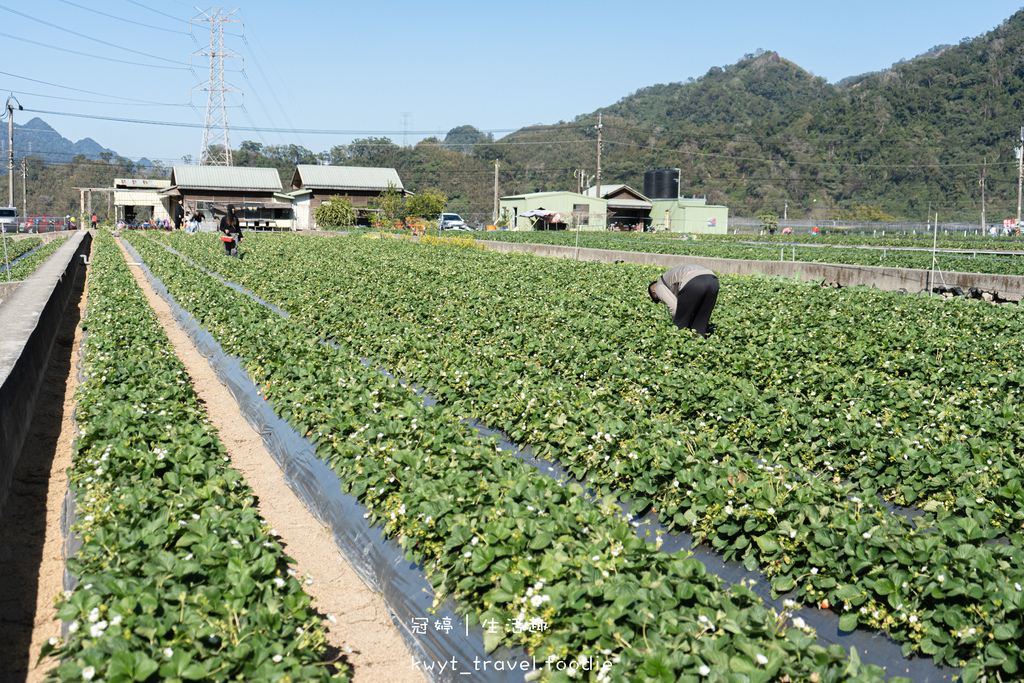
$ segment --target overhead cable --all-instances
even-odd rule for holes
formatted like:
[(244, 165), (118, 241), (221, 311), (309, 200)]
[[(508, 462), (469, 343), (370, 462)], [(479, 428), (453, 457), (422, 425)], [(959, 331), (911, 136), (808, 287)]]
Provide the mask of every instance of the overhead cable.
[(0, 4), (0, 9), (12, 13), (21, 17), (84, 39), (92, 41), (103, 45), (161, 61), (168, 62), (174, 64), (180, 64), (173, 60), (153, 55), (98, 39), (88, 35), (76, 32), (66, 28), (12, 9)]
[[(115, 95), (110, 95), (49, 82), (0, 71), (0, 75), (16, 78), (40, 84), (62, 89), (114, 99), (117, 99), (135, 103), (164, 106), (188, 106), (181, 104), (163, 103), (124, 97)], [(56, 99), (70, 99), (68, 98), (59, 98), (54, 96), (42, 95), (33, 95), (39, 97), (50, 97)], [(9, 90), (6, 88), (0, 88), (0, 90)]]
[(113, 62), (148, 68), (152, 68), (176, 70), (190, 70), (189, 66), (171, 66), (146, 64), (113, 58), (105, 57), (60, 47), (41, 42), (30, 40), (22, 37), (0, 32), (0, 36), (7, 38), (50, 49), (86, 57)]
[(77, 8), (116, 20), (150, 29), (174, 33), (182, 35), (189, 35), (189, 32), (176, 30), (142, 23), (130, 20), (120, 16), (105, 13), (95, 9), (66, 0), (57, 0), (60, 2)]

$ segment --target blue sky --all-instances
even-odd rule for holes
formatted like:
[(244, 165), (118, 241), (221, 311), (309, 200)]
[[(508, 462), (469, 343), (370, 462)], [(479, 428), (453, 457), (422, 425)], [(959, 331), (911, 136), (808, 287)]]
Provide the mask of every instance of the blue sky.
[[(468, 123), (498, 136), (527, 125), (558, 122), (607, 106), (641, 87), (699, 77), (712, 67), (732, 64), (759, 48), (773, 51), (833, 83), (848, 76), (879, 70), (943, 44), (986, 33), (1021, 8), (1022, 0), (886, 0), (849, 2), (736, 0), (717, 3), (655, 0), (640, 3), (536, 1), (497, 3), (460, 1), (435, 3), (248, 0), (222, 9), (235, 22), (224, 24), (226, 49), (237, 56), (226, 59), (226, 82), (237, 91), (226, 94), (232, 148), (249, 139), (266, 145), (297, 144), (318, 153), (361, 136), (387, 136), (400, 145)], [(210, 21), (199, 21), (213, 8), (176, 0), (0, 0), (0, 93), (13, 93), (25, 110), (14, 114), (16, 124), (39, 116), (72, 142), (88, 137), (128, 158), (147, 157), (169, 165), (200, 154), (208, 95), (203, 89), (209, 70)]]

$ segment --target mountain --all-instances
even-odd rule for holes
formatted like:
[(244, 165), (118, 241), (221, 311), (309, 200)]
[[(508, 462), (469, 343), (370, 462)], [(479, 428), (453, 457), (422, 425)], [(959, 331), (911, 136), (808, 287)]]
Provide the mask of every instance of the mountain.
[(588, 176), (596, 170), (598, 114), (603, 124), (602, 182), (642, 186), (643, 170), (661, 167), (680, 168), (684, 193), (708, 197), (709, 201), (728, 205), (735, 215), (753, 215), (765, 209), (794, 217), (827, 218), (870, 205), (897, 218), (918, 221), (939, 210), (941, 220), (978, 221), (981, 208), (980, 176), (985, 173), (988, 220), (1016, 215), (1017, 168), (1013, 146), (1019, 134), (1024, 97), (1024, 12), (1018, 12), (988, 33), (952, 46), (940, 46), (910, 61), (831, 85), (772, 51), (752, 53), (733, 65), (713, 68), (699, 79), (645, 87), (612, 104), (563, 124), (525, 128), (494, 143), (477, 145), (473, 156), (501, 161), (503, 193), (574, 188), (573, 170), (586, 167)]
[[(602, 123), (601, 184), (626, 183), (642, 189), (644, 170), (666, 167), (680, 168), (682, 192), (729, 206), (731, 215), (752, 216), (764, 211), (816, 219), (888, 215), (907, 221), (922, 221), (938, 212), (942, 221), (978, 222), (981, 211), (981, 176), (985, 178), (986, 217), (990, 222), (1016, 215), (1017, 165), (1014, 154), (1024, 108), (1024, 14), (1021, 10), (987, 33), (952, 46), (940, 45), (911, 60), (898, 62), (887, 70), (846, 78), (832, 85), (774, 51), (759, 50), (730, 65), (713, 68), (697, 79), (644, 87), (603, 108), (557, 124), (528, 126), (496, 141), (469, 124), (453, 128), (442, 141), (432, 137), (412, 147), (400, 147), (386, 138), (366, 138), (318, 154), (294, 145), (270, 146), (244, 141), (235, 157), (237, 165), (272, 166), (289, 179), (297, 162), (396, 167), (407, 189), (439, 191), (450, 198), (450, 210), (489, 216), (493, 202), (493, 176), (497, 162), (500, 194), (575, 189), (581, 172), (589, 179), (597, 172), (598, 120)], [(63, 161), (77, 154), (103, 154), (91, 139), (71, 144), (37, 118), (18, 129), (36, 153), (43, 149)]]
[[(100, 159), (102, 154), (106, 153), (117, 157), (115, 152), (103, 147), (89, 137), (73, 143), (62, 136), (42, 119), (36, 117), (23, 124), (14, 123), (15, 147), (15, 159), (19, 160), (22, 156), (37, 155), (47, 163), (68, 163), (77, 155), (82, 155), (89, 159)], [(6, 157), (8, 150), (8, 141), (5, 135), (0, 142), (0, 149)]]

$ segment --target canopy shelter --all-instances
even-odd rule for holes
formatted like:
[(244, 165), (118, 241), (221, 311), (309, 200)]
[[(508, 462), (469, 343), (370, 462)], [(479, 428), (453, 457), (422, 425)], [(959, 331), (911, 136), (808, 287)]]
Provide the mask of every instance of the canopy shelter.
[[(544, 229), (550, 229), (552, 225), (556, 225), (563, 222), (561, 214), (553, 211), (541, 208), (531, 210), (518, 214), (521, 217), (535, 218), (545, 223)], [(537, 221), (533, 221), (535, 226)]]

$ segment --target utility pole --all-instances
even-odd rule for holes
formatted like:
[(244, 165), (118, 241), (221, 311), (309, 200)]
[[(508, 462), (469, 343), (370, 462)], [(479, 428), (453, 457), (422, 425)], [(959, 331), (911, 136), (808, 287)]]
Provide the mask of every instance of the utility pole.
[(1024, 126), (1021, 129), (1021, 147), (1017, 148), (1018, 166), (1018, 196), (1017, 219), (1017, 227), (1020, 228), (1021, 214), (1021, 198), (1022, 188), (1024, 181)]
[(784, 220), (788, 220), (788, 199), (786, 199), (784, 205), (784, 217), (783, 215)]
[(13, 193), (14, 189), (13, 170), (14, 172), (13, 117), (14, 106), (16, 102), (18, 110), (23, 110), (23, 108), (11, 92), (5, 106), (8, 118), (9, 146), (9, 206), (15, 206)]
[(23, 177), (23, 214), (26, 221), (28, 216), (27, 207), (27, 167), (24, 155), (21, 160), (21, 165)]
[(495, 159), (494, 166), (495, 164), (494, 175), (494, 196), (493, 221), (496, 224), (498, 220), (499, 208), (499, 200), (498, 196), (499, 192), (498, 179), (499, 162)]
[(598, 135), (597, 158), (596, 191), (595, 197), (599, 199), (601, 198), (601, 163), (602, 141), (602, 130), (603, 126), (602, 121), (602, 115), (599, 113), (599, 122), (597, 126)]
[(983, 166), (980, 182), (982, 196), (981, 217), (981, 236), (985, 236), (985, 179), (987, 167), (987, 158), (983, 160)]

